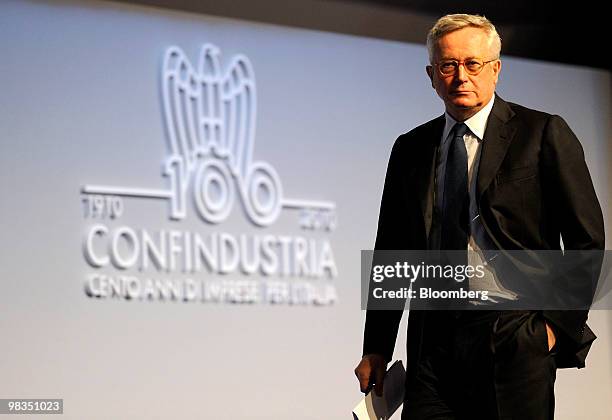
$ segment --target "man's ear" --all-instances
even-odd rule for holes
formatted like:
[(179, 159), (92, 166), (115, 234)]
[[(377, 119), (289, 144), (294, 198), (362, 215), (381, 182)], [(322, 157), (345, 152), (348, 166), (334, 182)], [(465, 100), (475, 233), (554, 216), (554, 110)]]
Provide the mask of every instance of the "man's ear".
[(425, 69), (427, 74), (430, 79), (432, 87), (433, 88), (435, 89), (433, 81), (433, 68), (431, 65), (427, 65)]
[(494, 81), (496, 85), (497, 83), (501, 69), (502, 64), (500, 59), (499, 61), (499, 59), (493, 63), (492, 64), (492, 68), (494, 72)]

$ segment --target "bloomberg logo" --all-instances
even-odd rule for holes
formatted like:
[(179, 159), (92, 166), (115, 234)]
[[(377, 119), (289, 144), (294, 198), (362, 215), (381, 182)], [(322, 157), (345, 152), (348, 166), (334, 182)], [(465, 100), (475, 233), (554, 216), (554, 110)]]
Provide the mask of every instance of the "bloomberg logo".
[[(206, 43), (200, 50), (197, 66), (193, 66), (187, 56), (179, 47), (173, 46), (165, 50), (161, 74), (161, 103), (168, 153), (162, 163), (162, 176), (167, 179), (167, 188), (159, 189), (87, 184), (81, 187), (84, 216), (88, 222), (82, 245), (84, 259), (94, 271), (86, 275), (85, 290), (89, 297), (134, 300), (163, 300), (229, 303), (257, 303), (330, 305), (338, 300), (333, 280), (338, 274), (328, 236), (335, 230), (337, 219), (335, 202), (285, 198), (279, 175), (270, 163), (253, 160), (257, 104), (255, 76), (251, 62), (243, 54), (235, 55), (223, 71), (219, 47)], [(176, 223), (184, 221), (191, 207), (206, 226), (218, 228), (205, 232), (175, 229), (157, 229), (129, 226), (119, 223), (126, 207), (125, 198), (133, 199), (164, 200), (168, 202), (168, 219)], [(276, 222), (283, 209), (295, 212), (302, 235), (260, 234)], [(218, 230), (239, 203), (246, 218), (259, 233), (231, 233)]]

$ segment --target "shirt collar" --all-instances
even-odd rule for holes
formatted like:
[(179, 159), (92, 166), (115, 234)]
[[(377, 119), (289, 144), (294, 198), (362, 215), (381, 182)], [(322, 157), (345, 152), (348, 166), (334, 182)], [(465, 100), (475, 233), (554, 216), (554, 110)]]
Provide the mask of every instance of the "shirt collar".
[[(479, 141), (483, 140), (488, 118), (491, 112), (494, 103), (495, 95), (493, 95), (489, 102), (483, 108), (470, 118), (464, 121), (471, 133), (472, 133), (477, 137)], [(452, 129), (457, 122), (445, 111), (445, 120), (446, 120), (442, 138), (442, 144), (446, 142)]]

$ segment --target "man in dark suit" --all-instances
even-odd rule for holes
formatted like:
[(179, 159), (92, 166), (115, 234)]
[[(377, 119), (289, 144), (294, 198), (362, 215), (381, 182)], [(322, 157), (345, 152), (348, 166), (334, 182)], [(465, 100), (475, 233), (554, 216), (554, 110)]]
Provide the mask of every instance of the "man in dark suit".
[[(472, 15), (448, 15), (439, 20), (428, 35), (429, 64), (426, 69), (433, 87), (445, 104), (445, 114), (397, 138), (390, 156), (381, 205), (375, 250), (487, 249), (508, 250), (559, 250), (561, 236), (565, 250), (602, 250), (604, 246), (603, 218), (579, 141), (562, 118), (506, 102), (494, 93), (501, 68), (500, 53), (501, 41), (493, 25), (486, 18)], [(543, 309), (539, 310), (429, 311), (410, 310), (407, 337), (407, 375), (403, 419), (552, 419), (554, 411), (554, 384), (557, 367), (583, 367), (586, 354), (595, 336), (586, 324), (588, 310)], [(364, 334), (363, 358), (355, 370), (363, 393), (373, 388), (381, 395), (384, 372), (392, 357), (402, 310), (368, 310)], [(498, 303), (516, 300), (518, 295), (491, 276), (478, 286), (492, 293)]]

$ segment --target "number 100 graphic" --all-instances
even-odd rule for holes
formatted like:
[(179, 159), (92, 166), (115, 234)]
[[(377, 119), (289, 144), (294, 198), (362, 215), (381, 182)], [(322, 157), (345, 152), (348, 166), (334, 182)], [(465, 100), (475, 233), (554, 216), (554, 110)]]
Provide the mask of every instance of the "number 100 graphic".
[(163, 165), (163, 174), (170, 179), (170, 190), (162, 190), (86, 185), (81, 191), (88, 194), (170, 199), (170, 219), (180, 220), (186, 217), (191, 191), (195, 209), (202, 220), (213, 224), (222, 222), (228, 217), (235, 204), (240, 201), (248, 218), (257, 226), (270, 226), (278, 217), (283, 207), (326, 213), (334, 213), (335, 203), (284, 198), (281, 180), (274, 168), (268, 162), (252, 161), (256, 123), (256, 86), (253, 68), (247, 57), (239, 54), (232, 58), (226, 70), (222, 70), (220, 59), (220, 50), (212, 44), (205, 44), (201, 49), (197, 66), (193, 66), (183, 51), (175, 46), (168, 48), (164, 55), (161, 78), (162, 108), (169, 149), (169, 153)]

